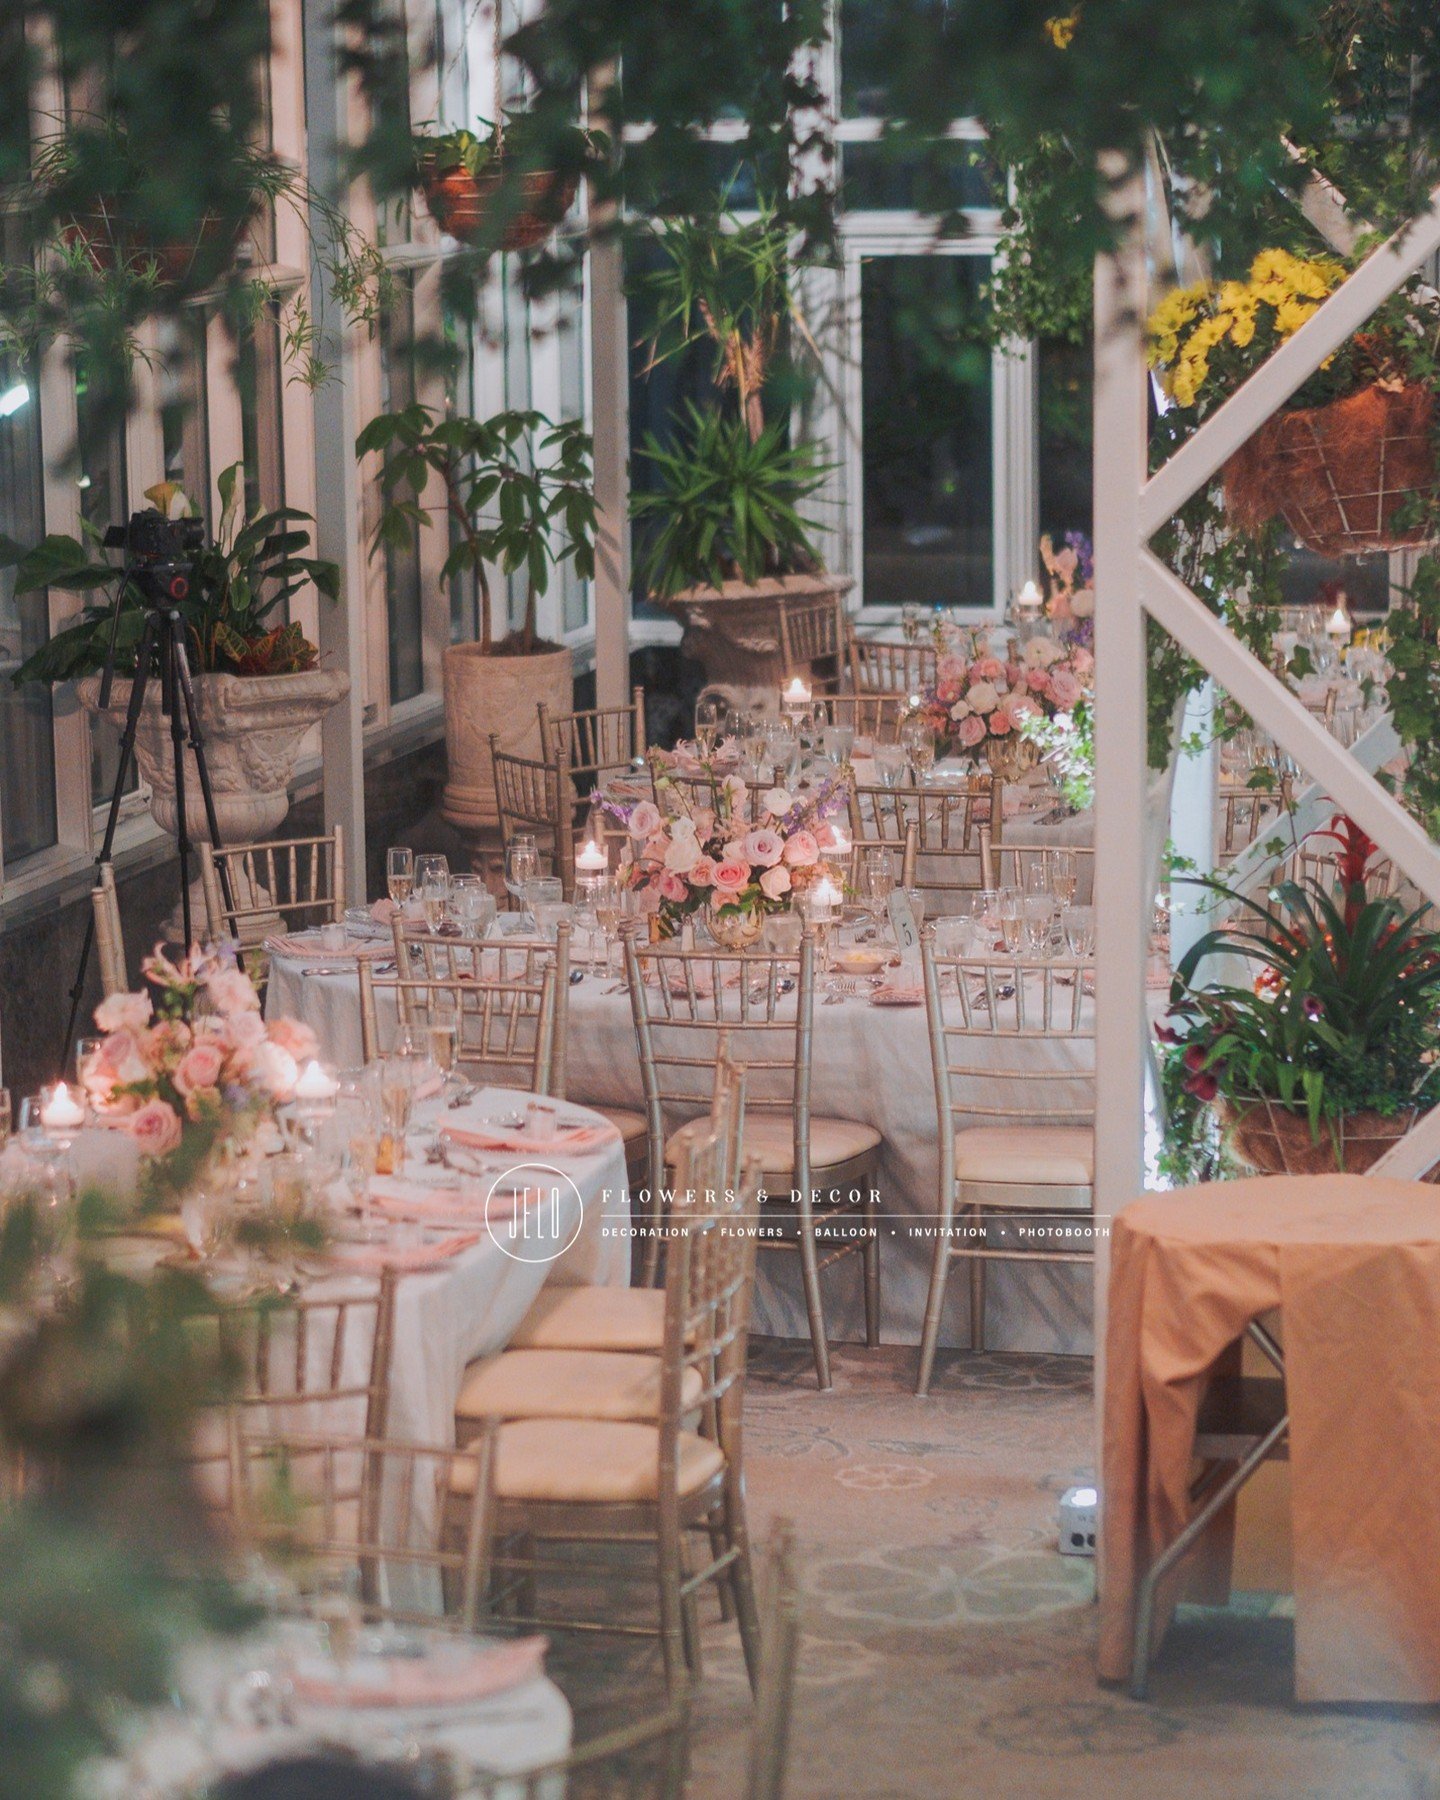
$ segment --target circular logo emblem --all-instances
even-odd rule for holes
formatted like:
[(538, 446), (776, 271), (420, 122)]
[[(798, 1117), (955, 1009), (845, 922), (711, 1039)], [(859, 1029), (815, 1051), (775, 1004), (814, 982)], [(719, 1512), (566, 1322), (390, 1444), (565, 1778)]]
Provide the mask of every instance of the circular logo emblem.
[(553, 1263), (577, 1241), (583, 1224), (584, 1204), (580, 1190), (568, 1175), (551, 1165), (523, 1164), (494, 1176), (486, 1193), (484, 1218), (487, 1233), (503, 1253), (516, 1261), (534, 1264)]

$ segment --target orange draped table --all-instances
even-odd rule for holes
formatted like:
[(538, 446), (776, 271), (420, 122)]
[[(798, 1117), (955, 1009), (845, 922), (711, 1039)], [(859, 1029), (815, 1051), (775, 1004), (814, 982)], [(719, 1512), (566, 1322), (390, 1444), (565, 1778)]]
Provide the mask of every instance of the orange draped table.
[[(1338, 1175), (1220, 1183), (1143, 1198), (1119, 1214), (1112, 1229), (1102, 1480), (1103, 1574), (1099, 1663), (1101, 1677), (1123, 1681), (1130, 1673), (1134, 1601), (1143, 1573), (1189, 1518), (1195, 1417), (1209, 1376), (1252, 1319), (1277, 1306), (1282, 1314), (1289, 1413), (1296, 1634), (1295, 1696), (1302, 1701), (1440, 1703), (1440, 1190), (1418, 1183)], [(1175, 1575), (1228, 1570), (1230, 1512)], [(1161, 1595), (1161, 1626), (1176, 1595)]]

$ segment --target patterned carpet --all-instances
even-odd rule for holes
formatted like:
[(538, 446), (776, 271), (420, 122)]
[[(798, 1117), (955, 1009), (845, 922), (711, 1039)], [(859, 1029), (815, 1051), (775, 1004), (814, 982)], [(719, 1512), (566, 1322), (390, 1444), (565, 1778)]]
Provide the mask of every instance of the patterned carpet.
[[(805, 1622), (786, 1800), (1169, 1800), (1440, 1800), (1440, 1721), (1429, 1709), (1299, 1708), (1291, 1698), (1291, 1626), (1263, 1596), (1239, 1597), (1228, 1613), (1186, 1609), (1165, 1642), (1146, 1705), (1098, 1686), (1093, 1675), (1093, 1565), (1055, 1552), (1055, 1505), (1062, 1490), (1090, 1470), (1090, 1363), (1078, 1358), (942, 1353), (930, 1398), (913, 1396), (914, 1350), (841, 1348), (831, 1394), (816, 1393), (807, 1349), (770, 1340), (755, 1344), (746, 1416), (751, 1522), (761, 1544), (773, 1518), (793, 1518), (804, 1553)], [(733, 1800), (741, 1793), (750, 1710), (737, 1638), (706, 1600), (706, 1675), (698, 1697), (692, 1790), (695, 1800)], [(657, 1675), (650, 1647), (626, 1657), (590, 1642), (561, 1648), (552, 1666), (576, 1703), (579, 1736), (624, 1709), (643, 1711)]]

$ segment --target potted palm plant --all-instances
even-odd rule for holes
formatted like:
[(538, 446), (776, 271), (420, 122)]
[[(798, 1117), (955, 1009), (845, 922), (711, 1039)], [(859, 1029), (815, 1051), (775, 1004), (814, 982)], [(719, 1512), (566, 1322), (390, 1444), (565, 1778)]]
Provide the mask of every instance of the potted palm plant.
[(811, 444), (791, 444), (785, 418), (766, 419), (766, 392), (794, 343), (811, 344), (790, 289), (789, 235), (769, 206), (761, 205), (758, 218), (743, 223), (732, 217), (674, 220), (657, 239), (663, 261), (641, 284), (656, 319), (649, 341), (650, 368), (702, 340), (711, 344), (720, 405), (687, 407), (675, 442), (664, 444), (651, 434), (640, 453), (654, 471), (655, 487), (632, 495), (631, 512), (638, 523), (637, 576), (646, 591), (685, 623), (685, 650), (701, 659), (711, 680), (774, 684), (783, 672), (778, 615), (789, 606), (839, 600), (852, 583), (825, 570), (814, 540), (816, 524), (801, 511), (823, 484), (828, 470)]
[[(443, 814), (460, 829), (489, 829), (497, 820), (489, 733), (496, 733), (504, 750), (529, 757), (539, 754), (538, 702), (564, 714), (573, 706), (572, 652), (538, 636), (536, 609), (554, 568), (568, 561), (585, 580), (594, 573), (596, 513), (589, 435), (577, 419), (554, 424), (537, 412), (509, 410), (483, 420), (443, 416), (419, 404), (372, 420), (357, 439), (357, 455), (379, 454), (382, 506), (373, 547), (408, 545), (433, 516), (422, 504), (423, 489), (433, 475), (440, 483), (452, 545), (439, 573), (447, 584), (466, 574), (474, 580), (479, 602), (479, 639), (447, 647), (443, 662), (448, 771)], [(520, 626), (496, 637), (491, 573), (524, 575), (525, 607)]]
[[(189, 572), (189, 595), (175, 604), (185, 623), (197, 703), (223, 842), (245, 842), (272, 836), (289, 810), (288, 785), (304, 734), (349, 691), (348, 675), (318, 668), (318, 651), (286, 613), (290, 599), (310, 583), (331, 603), (339, 598), (338, 565), (308, 556), (310, 515), (288, 506), (245, 517), (243, 469), (237, 462), (217, 479), (222, 511), (214, 540), (196, 550)], [(80, 621), (56, 634), (14, 673), (15, 683), (75, 681), (81, 705), (124, 726), (131, 681), (147, 607), (120, 567), (103, 559), (93, 533), (84, 540), (54, 533), (29, 552), (0, 540), (0, 562), (15, 564), (17, 593), (51, 588), (106, 597), (84, 608)], [(177, 812), (169, 721), (162, 715), (159, 683), (150, 684), (138, 727), (135, 754), (156, 821), (169, 832), (176, 830)], [(193, 516), (194, 507), (173, 483), (146, 489), (146, 497), (165, 517)], [(187, 825), (193, 840), (209, 836), (194, 761), (187, 772)], [(101, 708), (99, 687), (113, 628), (117, 672), (107, 707)]]
[[(1440, 1096), (1440, 935), (1426, 921), (1428, 906), (1409, 911), (1397, 895), (1371, 894), (1373, 845), (1356, 823), (1340, 816), (1329, 833), (1337, 844), (1334, 880), (1283, 881), (1265, 900), (1243, 896), (1216, 880), (1205, 884), (1237, 906), (1239, 921), (1209, 932), (1192, 947), (1176, 970), (1168, 1025), (1159, 1033), (1182, 1066), (1182, 1091), (1201, 1102), (1218, 1104), (1232, 1149), (1240, 1161), (1260, 1173), (1365, 1172)], [(1258, 973), (1249, 985), (1196, 979), (1202, 963), (1221, 955), (1241, 958)]]

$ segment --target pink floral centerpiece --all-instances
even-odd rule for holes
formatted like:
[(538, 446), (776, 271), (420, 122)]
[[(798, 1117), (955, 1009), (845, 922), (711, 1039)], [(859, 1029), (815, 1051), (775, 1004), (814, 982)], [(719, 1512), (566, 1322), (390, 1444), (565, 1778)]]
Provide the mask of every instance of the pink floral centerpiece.
[(952, 652), (939, 656), (936, 686), (925, 695), (915, 715), (926, 722), (934, 734), (938, 752), (972, 757), (991, 756), (991, 749), (1019, 736), (1027, 719), (1051, 719), (1071, 713), (1093, 683), (1094, 661), (1092, 653), (1042, 634), (1031, 637), (1016, 660), (1004, 661), (986, 654), (969, 660)]
[(94, 1019), (104, 1038), (80, 1071), (90, 1105), (103, 1120), (129, 1133), (144, 1154), (149, 1184), (157, 1196), (176, 1195), (192, 1185), (221, 1145), (242, 1146), (292, 1093), (300, 1063), (315, 1055), (318, 1043), (309, 1027), (289, 1019), (263, 1020), (255, 985), (227, 953), (196, 950), (176, 964), (158, 948), (141, 966), (152, 991), (110, 995), (97, 1006)]
[(628, 824), (633, 854), (626, 877), (659, 936), (674, 936), (685, 920), (701, 915), (718, 941), (734, 948), (759, 938), (767, 914), (790, 907), (796, 893), (820, 874), (823, 850), (834, 840), (830, 817), (844, 807), (852, 776), (847, 765), (801, 798), (780, 786), (764, 791), (752, 809), (750, 790), (738, 774), (712, 772), (713, 806), (699, 805), (670, 778), (673, 761), (662, 754), (652, 756), (651, 766), (656, 792), (666, 809), (651, 801), (610, 809)]

